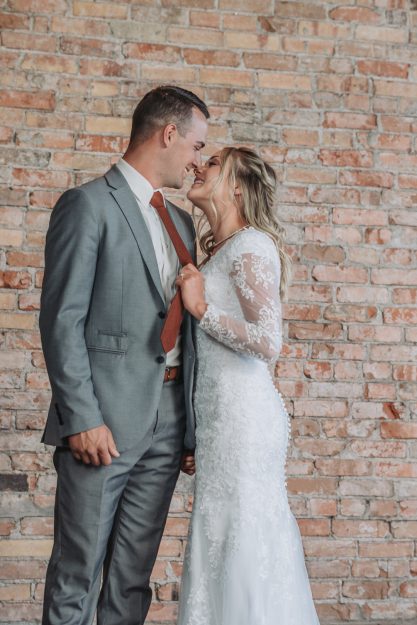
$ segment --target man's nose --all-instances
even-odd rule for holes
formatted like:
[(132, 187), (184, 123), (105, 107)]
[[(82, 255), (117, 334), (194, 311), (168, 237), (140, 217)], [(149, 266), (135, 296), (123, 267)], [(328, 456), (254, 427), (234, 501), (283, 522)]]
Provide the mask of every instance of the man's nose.
[(196, 151), (194, 155), (193, 163), (193, 167), (195, 171), (196, 170), (200, 167), (201, 167), (202, 161), (201, 151)]

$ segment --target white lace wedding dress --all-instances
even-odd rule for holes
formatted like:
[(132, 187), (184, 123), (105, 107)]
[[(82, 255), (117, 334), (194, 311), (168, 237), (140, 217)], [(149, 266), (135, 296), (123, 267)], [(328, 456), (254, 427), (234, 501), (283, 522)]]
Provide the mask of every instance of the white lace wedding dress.
[(197, 329), (198, 366), (195, 394), (197, 431), (195, 498), (183, 572), (178, 625), (319, 625), (311, 594), (298, 527), (288, 505), (284, 469), (289, 432), (289, 419), (282, 400), (272, 381), (273, 369), (281, 348), (281, 309), (279, 295), (280, 269), (279, 257), (272, 241), (267, 235), (252, 227), (235, 235), (203, 267), (208, 308)]

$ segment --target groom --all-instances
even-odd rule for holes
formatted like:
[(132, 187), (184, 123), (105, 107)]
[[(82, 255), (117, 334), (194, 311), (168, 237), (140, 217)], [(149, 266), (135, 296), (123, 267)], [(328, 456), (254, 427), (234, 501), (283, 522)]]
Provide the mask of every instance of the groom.
[(46, 577), (43, 625), (90, 625), (97, 609), (98, 625), (143, 625), (152, 599), (149, 581), (181, 463), (185, 471), (192, 465), (191, 454), (183, 451), (194, 449), (194, 420), (191, 403), (194, 358), (191, 319), (186, 315), (179, 331), (167, 322), (168, 341), (160, 338), (166, 319), (172, 319), (170, 304), (175, 294), (175, 280), (179, 271), (178, 244), (164, 226), (171, 219), (189, 255), (194, 255), (194, 232), (190, 216), (155, 192), (163, 187), (181, 188), (188, 173), (200, 164), (200, 151), (206, 142), (208, 109), (195, 94), (175, 86), (162, 86), (146, 94), (134, 112), (129, 146), (123, 158), (102, 177), (64, 193), (53, 210), (46, 243), (45, 270), (40, 319), (42, 341), (53, 397), (42, 441), (56, 446), (54, 461), (57, 473), (54, 546)]

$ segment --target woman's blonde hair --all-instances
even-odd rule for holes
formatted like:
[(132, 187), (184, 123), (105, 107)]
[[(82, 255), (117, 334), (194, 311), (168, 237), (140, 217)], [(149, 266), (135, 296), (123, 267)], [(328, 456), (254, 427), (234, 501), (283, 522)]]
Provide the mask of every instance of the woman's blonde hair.
[[(275, 244), (280, 258), (281, 266), (280, 293), (284, 297), (289, 282), (291, 260), (284, 247), (284, 229), (278, 219), (276, 212), (276, 176), (272, 167), (267, 163), (254, 151), (245, 147), (226, 147), (221, 150), (219, 157), (221, 169), (219, 178), (212, 192), (211, 205), (215, 215), (218, 214), (213, 198), (217, 187), (226, 176), (229, 184), (232, 199), (238, 207), (242, 218), (250, 226), (269, 235)], [(207, 218), (203, 214), (197, 224), (197, 233), (199, 244), (204, 254), (211, 255), (215, 241), (213, 232), (208, 224)], [(233, 191), (237, 185), (241, 194), (238, 202)]]

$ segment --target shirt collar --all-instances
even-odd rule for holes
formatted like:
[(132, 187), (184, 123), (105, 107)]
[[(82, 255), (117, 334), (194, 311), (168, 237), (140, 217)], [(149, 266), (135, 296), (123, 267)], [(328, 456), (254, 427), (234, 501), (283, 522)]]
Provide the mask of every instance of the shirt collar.
[(162, 189), (154, 189), (149, 181), (125, 160), (121, 158), (116, 165), (126, 180), (135, 196), (141, 203), (145, 207), (149, 205), (155, 191), (160, 191), (164, 198)]

